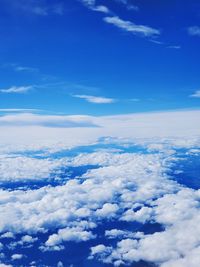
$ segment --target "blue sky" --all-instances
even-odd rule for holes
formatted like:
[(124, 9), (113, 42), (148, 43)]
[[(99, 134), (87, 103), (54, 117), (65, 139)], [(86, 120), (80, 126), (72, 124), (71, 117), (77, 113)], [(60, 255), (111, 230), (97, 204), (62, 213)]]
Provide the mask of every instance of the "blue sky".
[(199, 53), (200, 35), (200, 3), (196, 0), (187, 1), (178, 0), (158, 1), (134, 0), (136, 1), (116, 0), (98, 1), (88, 0), (72, 1), (52, 0), (32, 1), (18, 0), (20, 1), (0, 0), (0, 34), (1, 38), (0, 47), (0, 74), (1, 78), (0, 91), (0, 108), (2, 113), (9, 109), (39, 109), (38, 112), (53, 113), (101, 115), (176, 109), (191, 109), (198, 108), (200, 103)]

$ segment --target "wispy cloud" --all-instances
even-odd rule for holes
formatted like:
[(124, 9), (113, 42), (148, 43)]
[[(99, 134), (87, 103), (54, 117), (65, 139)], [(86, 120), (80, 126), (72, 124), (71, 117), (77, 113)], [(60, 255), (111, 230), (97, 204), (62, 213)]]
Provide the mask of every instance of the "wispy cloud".
[(22, 12), (25, 14), (30, 14), (40, 16), (45, 16), (53, 14), (59, 15), (63, 15), (64, 11), (64, 7), (62, 3), (60, 2), (59, 2), (55, 4), (50, 4), (46, 2), (48, 1), (42, 0), (28, 0), (30, 1), (22, 0), (15, 1), (9, 0), (6, 1), (4, 0), (6, 4), (7, 5), (11, 8), (10, 9), (14, 11), (15, 10)]
[(188, 27), (187, 30), (189, 35), (194, 36), (200, 36), (200, 27), (198, 26), (190, 26), (192, 27)]
[(6, 108), (4, 109), (0, 109), (0, 112), (10, 112), (8, 113), (13, 112), (19, 113), (18, 112), (20, 113), (21, 112), (38, 112), (42, 110), (36, 109), (31, 109), (17, 108)]
[(192, 95), (189, 96), (195, 98), (200, 98), (200, 90), (195, 91)]
[(31, 113), (19, 113), (15, 114), (11, 114), (2, 116), (0, 116), (0, 126), (36, 126), (64, 128), (85, 127), (99, 127), (97, 124), (93, 123), (93, 118), (89, 116), (79, 115), (69, 116), (47, 115), (38, 115)]
[(2, 68), (10, 69), (13, 70), (17, 72), (39, 72), (39, 69), (37, 68), (25, 66), (14, 63), (6, 63), (8, 64), (4, 64), (3, 63)]
[(170, 45), (168, 46), (167, 47), (167, 48), (172, 49), (181, 49), (181, 46), (179, 45)]
[(139, 7), (135, 5), (129, 3), (129, 1), (125, 0), (115, 0), (115, 1), (120, 3), (126, 6), (127, 9), (130, 10), (138, 11), (139, 9)]
[(145, 37), (149, 37), (156, 36), (160, 35), (160, 30), (147, 26), (143, 25), (139, 25), (132, 23), (134, 22), (123, 20), (117, 16), (112, 16), (114, 17), (105, 17), (103, 20), (107, 23), (111, 24), (125, 31), (135, 34), (135, 35), (139, 35)]
[(109, 8), (104, 5), (96, 5), (96, 1), (94, 0), (81, 0), (81, 1), (85, 6), (91, 10), (100, 12), (108, 14), (106, 13), (110, 13), (110, 12)]
[(116, 102), (116, 99), (103, 97), (100, 97), (88, 95), (71, 95), (74, 97), (83, 99), (90, 103), (101, 104), (110, 104)]
[(22, 93), (25, 93), (33, 89), (33, 86), (17, 86), (19, 87), (15, 86), (13, 86), (7, 89), (0, 89), (0, 92), (3, 93), (20, 93), (18, 94)]

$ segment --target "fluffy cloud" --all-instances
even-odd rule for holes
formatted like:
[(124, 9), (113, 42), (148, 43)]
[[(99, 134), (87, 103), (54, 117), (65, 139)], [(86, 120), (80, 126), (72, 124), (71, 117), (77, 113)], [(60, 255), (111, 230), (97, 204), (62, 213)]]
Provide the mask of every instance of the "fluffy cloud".
[(52, 171), (57, 169), (59, 167), (63, 166), (65, 161), (64, 159), (60, 160), (41, 159), (37, 159), (28, 157), (21, 157), (23, 156), (16, 157), (18, 156), (14, 157), (4, 155), (3, 157), (0, 157), (0, 181), (23, 181), (28, 180), (47, 179), (49, 178)]
[(12, 260), (19, 260), (23, 258), (23, 255), (21, 254), (14, 254), (11, 256)]
[[(158, 155), (151, 155), (117, 154), (103, 153), (99, 152), (99, 154), (83, 155), (83, 159), (81, 162), (81, 156), (72, 160), (71, 165), (76, 166), (79, 160), (81, 164), (93, 164), (96, 157), (96, 163), (106, 165), (95, 170), (91, 170), (79, 179), (71, 180), (62, 186), (52, 187), (44, 187), (40, 189), (32, 191), (7, 191), (1, 190), (0, 194), (1, 204), (1, 214), (0, 231), (3, 232), (9, 231), (15, 233), (34, 233), (46, 231), (48, 229), (65, 229), (56, 234), (56, 239), (67, 240), (78, 238), (81, 234), (92, 237), (91, 231), (96, 225), (96, 221), (100, 218), (105, 218), (109, 220), (114, 217), (119, 220), (123, 217), (124, 209), (132, 209), (137, 203), (142, 207), (144, 202), (153, 198), (158, 197), (164, 193), (173, 191), (176, 186), (173, 181), (169, 181), (162, 177), (162, 173), (165, 169), (163, 159)], [(144, 209), (138, 218), (144, 217), (145, 210), (149, 217), (149, 212)], [(70, 235), (70, 228), (74, 230), (74, 234)], [(91, 222), (86, 221), (90, 218)]]
[[(0, 176), (8, 181), (24, 179), (43, 179), (43, 177), (50, 177), (51, 173), (63, 167), (91, 165), (98, 165), (98, 168), (89, 170), (84, 174), (66, 182), (59, 186), (45, 186), (35, 190), (0, 190), (0, 225), (1, 241), (8, 240), (9, 244), (6, 249), (15, 249), (18, 245), (24, 248), (35, 245), (43, 252), (50, 251), (59, 251), (65, 249), (66, 242), (85, 242), (99, 237), (97, 229), (105, 221), (105, 236), (106, 242), (97, 243), (91, 249), (90, 259), (96, 259), (117, 266), (142, 260), (155, 263), (161, 267), (188, 266), (194, 266), (199, 260), (200, 228), (198, 222), (200, 218), (200, 190), (187, 189), (171, 179), (168, 173), (176, 159), (176, 149), (188, 148), (188, 153), (198, 153), (199, 138), (172, 138), (136, 139), (137, 144), (141, 144), (143, 149), (146, 149), (144, 153), (126, 153), (122, 150), (134, 145), (131, 139), (114, 139), (106, 137), (100, 141), (108, 146), (107, 150), (88, 153), (82, 153), (78, 155), (59, 159), (51, 157), (51, 152), (62, 150), (65, 143), (52, 144), (48, 145), (40, 158), (9, 153), (1, 155)], [(127, 132), (134, 117), (134, 125), (150, 127), (152, 120), (156, 117), (161, 125), (163, 119), (170, 119), (169, 125), (182, 128), (176, 125), (181, 118), (186, 122), (194, 124), (199, 121), (198, 112), (179, 112), (173, 113), (138, 115), (127, 115), (91, 118), (104, 128), (115, 130), (121, 128)], [(140, 224), (155, 223), (162, 226), (162, 232), (148, 233), (120, 229), (117, 224), (136, 222)], [(120, 145), (122, 149), (114, 149), (109, 151), (109, 145), (114, 143)], [(116, 223), (115, 229), (106, 228), (108, 222)], [(40, 150), (46, 146), (42, 141), (36, 149)], [(44, 234), (45, 240), (36, 236)], [(199, 129), (196, 124), (194, 129)], [(16, 238), (10, 241), (9, 238)], [(118, 137), (122, 134), (117, 133)], [(70, 135), (66, 139), (67, 142)]]
[[(200, 241), (199, 235), (200, 227), (197, 227), (200, 214), (199, 206), (200, 200), (200, 190), (196, 191), (189, 189), (180, 189), (177, 193), (167, 194), (154, 202), (154, 216), (151, 217), (157, 222), (165, 226), (165, 230), (153, 234), (141, 235), (140, 238), (124, 239), (118, 242), (115, 248), (109, 248), (110, 253), (105, 255), (103, 258), (100, 252), (99, 259), (105, 262), (113, 263), (114, 265), (118, 266), (118, 261), (122, 259), (124, 263), (136, 262), (142, 260), (149, 262), (156, 263), (160, 266), (164, 267), (179, 266), (193, 266), (200, 261), (200, 258), (198, 253), (199, 249), (198, 245)], [(93, 255), (93, 250), (91, 250), (91, 255)], [(194, 258), (190, 256), (194, 254)]]

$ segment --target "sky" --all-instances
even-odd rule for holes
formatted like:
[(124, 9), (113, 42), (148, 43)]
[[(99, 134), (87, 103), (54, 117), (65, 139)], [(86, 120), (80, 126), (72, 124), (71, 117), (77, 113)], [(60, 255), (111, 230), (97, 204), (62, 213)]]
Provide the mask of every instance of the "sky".
[(0, 111), (2, 115), (12, 112), (29, 112), (43, 114), (82, 114), (95, 116), (166, 110), (189, 109), (198, 109), (200, 104), (199, 52), (200, 36), (200, 4), (198, 0), (170, 0), (166, 1), (150, 0), (108, 0), (104, 1), (86, 0), (56, 0), (24, 1), (0, 0), (0, 74), (1, 78), (0, 89)]
[(0, 0), (0, 219), (0, 267), (123, 267), (127, 266), (142, 267), (195, 267), (200, 266), (200, 122), (200, 80), (199, 76), (200, 0)]

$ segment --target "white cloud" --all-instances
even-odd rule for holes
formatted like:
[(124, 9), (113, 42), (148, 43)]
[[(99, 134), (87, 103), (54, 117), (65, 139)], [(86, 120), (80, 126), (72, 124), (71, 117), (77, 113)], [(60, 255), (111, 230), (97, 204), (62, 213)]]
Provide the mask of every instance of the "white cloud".
[(11, 69), (10, 68), (15, 71), (18, 72), (29, 72), (33, 73), (34, 72), (38, 72), (39, 70), (39, 69), (31, 67), (21, 65), (14, 63), (6, 63), (8, 64), (3, 64), (2, 66), (3, 68), (7, 68)]
[(97, 209), (96, 211), (96, 215), (100, 217), (114, 217), (119, 208), (117, 205), (118, 204), (106, 203), (105, 203), (101, 209)]
[(195, 98), (200, 98), (200, 90), (198, 90), (191, 95), (189, 96)]
[(125, 31), (132, 33), (136, 35), (139, 35), (145, 37), (149, 37), (156, 36), (160, 35), (160, 30), (147, 26), (143, 25), (139, 25), (135, 24), (132, 22), (123, 20), (120, 18), (116, 16), (112, 16), (114, 17), (105, 17), (103, 20), (107, 23), (111, 24)]
[(0, 116), (0, 126), (30, 126), (35, 126), (33, 125), (48, 127), (59, 127), (63, 128), (74, 127), (94, 127), (98, 126), (92, 123), (92, 117), (88, 116), (81, 115), (69, 116), (44, 115), (41, 115), (29, 113), (18, 113), (16, 114), (7, 114), (3, 116)]
[(65, 159), (58, 160), (44, 159), (39, 159), (27, 157), (18, 156), (14, 157), (12, 157), (4, 155), (5, 156), (0, 156), (0, 181), (23, 181), (30, 180), (47, 179), (49, 178), (52, 171), (57, 169), (59, 167), (63, 166), (65, 163)]
[[(14, 169), (13, 178), (17, 167), (20, 171), (20, 161), (25, 158), (21, 172), (22, 176), (26, 174), (26, 168), (32, 173), (34, 167), (36, 169), (34, 174), (42, 172), (51, 172), (52, 167), (64, 163), (64, 166), (99, 165), (98, 169), (90, 170), (80, 177), (68, 181), (61, 186), (49, 186), (34, 190), (16, 190), (10, 191), (0, 190), (0, 233), (11, 232), (17, 238), (16, 232), (24, 234), (19, 241), (10, 244), (10, 248), (19, 245), (23, 246), (40, 240), (35, 237), (38, 233), (50, 233), (44, 244), (39, 244), (41, 251), (58, 251), (64, 248), (64, 241), (83, 242), (95, 238), (94, 229), (104, 221), (120, 222), (125, 219), (126, 221), (153, 222), (163, 225), (163, 231), (151, 234), (115, 229), (105, 231), (105, 237), (109, 239), (117, 238), (116, 246), (106, 245), (102, 243), (92, 248), (90, 258), (95, 258), (106, 263), (110, 263), (114, 266), (127, 265), (140, 260), (149, 261), (165, 267), (178, 266), (182, 263), (186, 266), (192, 266), (192, 254), (195, 258), (196, 263), (199, 259), (197, 247), (200, 242), (200, 229), (199, 225), (200, 213), (199, 205), (200, 201), (200, 190), (186, 189), (172, 180), (167, 174), (175, 157), (173, 150), (174, 146), (197, 146), (194, 140), (174, 139), (168, 141), (164, 138), (146, 140), (141, 140), (142, 144), (151, 150), (153, 154), (106, 152), (102, 151), (91, 153), (82, 153), (77, 156), (52, 162), (50, 158), (37, 159), (22, 157), (10, 155), (11, 159), (6, 168), (4, 165), (4, 172)], [(107, 123), (122, 121), (129, 124), (135, 117), (126, 115), (106, 117)], [(123, 139), (121, 144), (133, 145), (132, 141)], [(179, 118), (186, 113), (171, 113), (171, 121), (175, 114)], [(140, 114), (139, 123), (143, 119), (142, 124), (146, 125), (145, 116)], [(188, 118), (184, 115), (184, 121), (192, 117), (195, 113), (191, 112)], [(8, 156), (2, 155), (3, 165)], [(105, 117), (98, 122), (106, 121)], [(175, 120), (172, 125), (177, 125)], [(158, 118), (164, 118), (159, 114)], [(152, 120), (151, 114), (148, 120)], [(169, 114), (165, 114), (168, 119)]]
[(94, 236), (91, 231), (87, 231), (83, 229), (80, 227), (67, 227), (67, 228), (59, 230), (57, 234), (52, 234), (46, 242), (46, 246), (53, 246), (58, 245), (63, 242), (68, 241), (81, 242), (90, 240), (95, 238), (95, 234)]
[(116, 100), (112, 98), (100, 97), (88, 95), (73, 95), (73, 97), (84, 99), (88, 102), (98, 104), (108, 104), (116, 102)]
[(13, 233), (11, 232), (7, 232), (3, 234), (0, 236), (0, 238), (10, 238), (14, 239), (15, 237)]
[(11, 256), (12, 260), (19, 260), (23, 258), (23, 254), (14, 254)]
[(42, 110), (35, 109), (31, 109), (17, 108), (6, 108), (4, 109), (0, 109), (0, 112), (14, 112), (12, 113), (21, 112), (35, 112), (33, 111), (37, 112), (35, 111), (40, 111)]
[(92, 10), (104, 13), (106, 14), (111, 12), (110, 11), (107, 7), (102, 5), (100, 5), (93, 7)]
[(16, 87), (18, 86), (13, 86), (7, 89), (0, 89), (0, 92), (3, 93), (20, 93), (18, 94), (22, 93), (26, 93), (34, 88), (32, 87), (34, 86), (22, 86)]
[(81, 0), (81, 1), (85, 6), (91, 10), (100, 12), (108, 14), (106, 13), (110, 13), (110, 10), (108, 9), (109, 8), (103, 5), (96, 5), (96, 1), (94, 0)]
[(190, 28), (189, 26), (187, 30), (189, 35), (194, 36), (200, 36), (200, 27), (198, 26), (191, 26)]
[(96, 143), (99, 138), (108, 136), (117, 140), (129, 140), (140, 142), (139, 139), (146, 138), (152, 142), (152, 137), (155, 143), (162, 144), (163, 138), (167, 139), (172, 143), (180, 146), (194, 146), (198, 144), (198, 136), (200, 136), (200, 110), (192, 110), (188, 111), (158, 112), (104, 116), (95, 117), (79, 115), (75, 116), (57, 116), (53, 115), (49, 116), (29, 114), (13, 114), (13, 116), (0, 116), (0, 135), (1, 143), (0, 150), (6, 153), (12, 150), (18, 151), (29, 150), (45, 149), (49, 151), (56, 151), (73, 147), (80, 145), (87, 145)]

